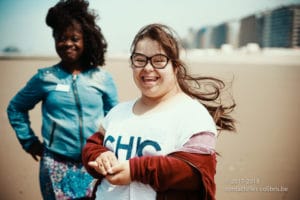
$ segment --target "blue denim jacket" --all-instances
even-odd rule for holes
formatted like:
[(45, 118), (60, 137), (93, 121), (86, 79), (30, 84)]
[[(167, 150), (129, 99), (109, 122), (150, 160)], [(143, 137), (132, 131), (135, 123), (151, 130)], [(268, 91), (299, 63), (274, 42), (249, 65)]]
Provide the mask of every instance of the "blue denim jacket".
[(100, 122), (106, 114), (118, 101), (117, 91), (113, 80), (110, 74), (102, 68), (94, 68), (75, 75), (68, 73), (61, 68), (60, 63), (51, 67), (40, 69), (28, 82), (25, 87), (18, 92), (15, 97), (11, 100), (7, 109), (9, 120), (16, 133), (17, 137), (23, 148), (27, 151), (32, 143), (36, 142), (38, 138), (30, 127), (29, 112), (37, 103), (42, 102), (42, 134), (44, 146), (53, 152), (77, 160), (81, 160), (81, 150), (85, 143), (86, 139), (99, 129)]

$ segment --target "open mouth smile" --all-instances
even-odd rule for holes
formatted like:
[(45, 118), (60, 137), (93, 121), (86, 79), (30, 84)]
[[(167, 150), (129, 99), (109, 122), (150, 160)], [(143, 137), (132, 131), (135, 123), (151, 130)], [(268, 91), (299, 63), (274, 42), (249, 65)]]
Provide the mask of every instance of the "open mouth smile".
[(156, 76), (142, 76), (141, 78), (143, 82), (147, 83), (148, 82), (155, 82), (160, 78)]

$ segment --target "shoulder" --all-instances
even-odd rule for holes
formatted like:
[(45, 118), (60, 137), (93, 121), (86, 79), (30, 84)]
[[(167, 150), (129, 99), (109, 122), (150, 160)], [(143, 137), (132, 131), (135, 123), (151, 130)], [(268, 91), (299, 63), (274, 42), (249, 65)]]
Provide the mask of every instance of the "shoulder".
[(216, 135), (217, 135), (216, 126), (214, 121), (212, 117), (206, 107), (200, 102), (196, 99), (194, 99), (190, 97), (184, 99), (181, 105), (179, 109), (180, 109), (181, 117), (181, 121), (185, 130), (190, 130), (191, 133), (198, 133), (204, 131), (210, 132), (215, 134)]
[(132, 108), (135, 102), (134, 100), (130, 100), (132, 101), (121, 102), (119, 103), (111, 109), (109, 113), (110, 115), (119, 113), (130, 112), (132, 111)]
[(202, 114), (208, 114), (209, 116), (209, 113), (206, 107), (199, 101), (198, 100), (188, 96), (185, 96), (182, 101), (181, 107), (182, 111), (186, 112), (187, 113), (192, 113), (197, 115)]
[(28, 84), (32, 84), (36, 86), (38, 86), (39, 82), (43, 82), (43, 81), (48, 78), (46, 77), (52, 77), (56, 75), (55, 71), (57, 71), (56, 66), (57, 65), (54, 65), (50, 67), (39, 68), (37, 71), (31, 78), (28, 82)]
[(190, 118), (188, 119), (195, 122), (196, 121), (200, 121), (213, 122), (213, 119), (208, 110), (201, 102), (196, 99), (194, 99), (190, 98), (190, 99), (186, 101), (183, 105), (182, 109), (184, 109), (185, 115), (189, 115), (191, 117), (187, 117)]
[(112, 77), (111, 73), (107, 71), (107, 70), (102, 67), (96, 67), (91, 69), (88, 71), (88, 75), (89, 73), (92, 77), (96, 77), (99, 78), (103, 80), (106, 79), (110, 79)]
[(123, 102), (119, 103), (110, 110), (107, 114), (102, 122), (102, 125), (105, 130), (106, 130), (109, 124), (117, 123), (123, 120), (128, 118), (132, 112), (132, 108), (134, 104), (135, 101), (126, 101), (128, 102)]
[(105, 69), (101, 67), (95, 67), (97, 68), (93, 68), (86, 72), (84, 76), (88, 79), (89, 79), (95, 83), (95, 84), (99, 85), (100, 88), (105, 89), (107, 86), (108, 88), (106, 89), (113, 89), (110, 87), (116, 87), (114, 86), (115, 84), (113, 78), (110, 72), (109, 72)]
[(54, 79), (61, 78), (61, 76), (65, 74), (61, 68), (60, 69), (59, 64), (55, 64), (55, 65), (48, 67), (46, 67), (38, 69), (37, 75), (36, 73), (37, 78), (44, 80), (45, 79)]
[(46, 76), (50, 74), (57, 73), (55, 72), (59, 71), (59, 69), (58, 64), (55, 64), (55, 65), (42, 68), (39, 68), (38, 70), (38, 74), (42, 76)]

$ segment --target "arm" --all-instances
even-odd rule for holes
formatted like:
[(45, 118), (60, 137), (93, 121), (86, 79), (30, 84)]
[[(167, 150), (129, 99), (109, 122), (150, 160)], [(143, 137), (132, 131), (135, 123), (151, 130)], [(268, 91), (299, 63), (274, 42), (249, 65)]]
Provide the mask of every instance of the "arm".
[(164, 191), (169, 189), (182, 190), (199, 190), (201, 183), (201, 177), (197, 170), (195, 169), (187, 163), (175, 157), (169, 156), (154, 156), (152, 157), (136, 157), (129, 160), (130, 164), (130, 172), (132, 180), (139, 181), (145, 184), (149, 184), (157, 191)]
[(33, 158), (37, 160), (37, 155), (40, 156), (42, 151), (42, 145), (38, 138), (34, 133), (30, 125), (29, 110), (33, 109), (38, 102), (42, 100), (43, 96), (43, 91), (41, 87), (41, 79), (39, 78), (39, 74), (37, 74), (31, 78), (23, 89), (18, 92), (10, 102), (7, 109), (7, 113), (9, 121), (12, 127), (15, 131), (18, 139), (24, 150), (29, 153), (33, 156)]
[(166, 156), (154, 156), (136, 157), (124, 162), (122, 162), (112, 167), (112, 174), (107, 175), (106, 178), (110, 183), (117, 185), (124, 185), (128, 184), (132, 181), (136, 181), (151, 185), (157, 192), (164, 192), (168, 190), (175, 190), (180, 191), (180, 190), (200, 192), (213, 198), (215, 194), (215, 185), (214, 178), (216, 166), (215, 154), (211, 155), (207, 154), (198, 154), (183, 152), (176, 152)]
[[(167, 156), (145, 156), (132, 158), (128, 161), (123, 162), (116, 166), (112, 167), (112, 174), (106, 177), (109, 182), (116, 185), (121, 185), (128, 184), (132, 181), (138, 181), (152, 186), (157, 192), (174, 189), (172, 190), (191, 190), (198, 191), (202, 188), (214, 191), (215, 186), (214, 181), (214, 176), (216, 167), (215, 154), (188, 153), (190, 152), (177, 151)], [(199, 142), (193, 138), (186, 144), (194, 146), (194, 141)], [(201, 137), (198, 133), (196, 137)], [(197, 151), (202, 151), (202, 148)]]
[(216, 169), (216, 163), (214, 150), (215, 144), (215, 136), (208, 132), (204, 132), (193, 135), (187, 143), (183, 145), (183, 147), (167, 156), (147, 157), (137, 157), (130, 160), (130, 167), (131, 179), (139, 181), (150, 185), (158, 191), (173, 189), (178, 190), (182, 189), (189, 190), (196, 190), (203, 186), (208, 193), (214, 193), (215, 188), (214, 177)]
[[(203, 192), (206, 196), (213, 197), (215, 196), (216, 187), (215, 186), (214, 176), (216, 171), (216, 163), (215, 154), (211, 155), (207, 154), (199, 154), (183, 152), (175, 152), (168, 156), (150, 157), (137, 157), (130, 160), (130, 175), (132, 180), (139, 181), (143, 183), (151, 185), (157, 192), (161, 192), (169, 190), (197, 190)], [(187, 167), (187, 163), (190, 165)], [(176, 161), (175, 159), (179, 159)]]
[(213, 177), (215, 173), (215, 166), (216, 168), (214, 151), (215, 143), (215, 136), (208, 132), (203, 132), (201, 133), (195, 134), (178, 150), (167, 156), (143, 157), (135, 157), (130, 160), (130, 169), (131, 179), (152, 185), (156, 190), (177, 189), (198, 190), (208, 175), (209, 181), (213, 181)]
[(96, 132), (96, 133), (91, 136), (91, 137), (87, 139), (87, 142), (82, 152), (82, 160), (85, 167), (90, 174), (95, 178), (101, 179), (108, 174), (111, 167), (117, 163), (117, 159), (113, 152), (109, 151), (107, 148), (102, 145), (103, 144), (104, 134), (100, 132)]

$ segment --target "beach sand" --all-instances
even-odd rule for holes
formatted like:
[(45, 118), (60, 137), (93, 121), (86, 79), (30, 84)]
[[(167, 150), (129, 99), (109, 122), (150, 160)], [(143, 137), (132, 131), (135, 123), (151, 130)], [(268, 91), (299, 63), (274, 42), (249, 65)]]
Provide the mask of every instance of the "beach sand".
[[(191, 71), (195, 74), (215, 76), (224, 80), (232, 85), (232, 93), (237, 105), (234, 116), (237, 120), (237, 133), (224, 132), (218, 136), (217, 151), (219, 152), (216, 178), (217, 188), (217, 199), (244, 200), (256, 199), (273, 200), (294, 200), (300, 198), (300, 174), (298, 170), (300, 166), (300, 158), (298, 154), (300, 142), (300, 95), (299, 91), (300, 81), (300, 56), (256, 55), (225, 55), (221, 56), (204, 56), (187, 58), (186, 63), (191, 67)], [(39, 68), (49, 66), (56, 63), (57, 59), (44, 59), (31, 58), (26, 59), (0, 59), (0, 148), (0, 156), (1, 160), (0, 169), (0, 199), (11, 200), (36, 200), (41, 199), (38, 180), (38, 163), (23, 151), (7, 119), (6, 110), (9, 101), (15, 94)], [(123, 58), (113, 58), (109, 57), (106, 69), (112, 73), (118, 88), (120, 100), (125, 101), (137, 97), (139, 93), (133, 82), (128, 60)], [(41, 118), (40, 103), (30, 113), (32, 126), (36, 133), (40, 137)]]

